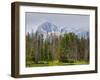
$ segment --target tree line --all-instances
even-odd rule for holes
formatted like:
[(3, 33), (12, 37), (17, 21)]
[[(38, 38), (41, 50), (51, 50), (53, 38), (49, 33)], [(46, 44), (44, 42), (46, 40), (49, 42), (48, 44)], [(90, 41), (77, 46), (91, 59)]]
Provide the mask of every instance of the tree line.
[(55, 33), (48, 34), (47, 32), (45, 39), (43, 34), (33, 33), (27, 33), (26, 36), (26, 62), (29, 62), (38, 63), (36, 64), (41, 63), (48, 63), (50, 61), (54, 61), (67, 63), (78, 61), (84, 61), (89, 62), (89, 35), (88, 33), (84, 35), (79, 37), (79, 36), (72, 32), (68, 32), (70, 33), (65, 33), (62, 35), (57, 36)]

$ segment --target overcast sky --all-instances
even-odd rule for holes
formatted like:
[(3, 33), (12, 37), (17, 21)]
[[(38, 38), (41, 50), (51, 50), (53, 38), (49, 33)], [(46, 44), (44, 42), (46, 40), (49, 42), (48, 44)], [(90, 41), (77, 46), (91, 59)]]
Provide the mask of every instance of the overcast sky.
[(89, 21), (90, 23), (89, 19), (89, 15), (83, 15), (69, 14), (57, 14), (43, 13), (38, 13), (30, 12), (26, 12), (25, 15), (25, 29), (27, 34), (27, 32), (31, 33), (33, 30), (35, 32), (37, 30), (38, 26), (47, 21), (48, 22), (52, 23), (58, 26), (59, 28), (59, 29), (63, 27), (67, 27), (69, 29), (83, 31), (89, 31)]

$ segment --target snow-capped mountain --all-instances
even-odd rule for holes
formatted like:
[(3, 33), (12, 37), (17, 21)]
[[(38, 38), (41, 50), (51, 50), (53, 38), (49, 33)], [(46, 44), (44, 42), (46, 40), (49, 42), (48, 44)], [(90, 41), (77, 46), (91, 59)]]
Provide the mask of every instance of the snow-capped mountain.
[(49, 22), (46, 22), (42, 23), (42, 24), (38, 26), (37, 32), (42, 33), (48, 33), (51, 32), (49, 33), (53, 32), (51, 33), (55, 32), (59, 32), (59, 31), (58, 27), (54, 24)]
[(52, 23), (48, 22), (43, 22), (45, 23), (40, 24), (37, 29), (36, 33), (39, 34), (43, 34), (44, 37), (47, 38), (45, 37), (52, 35), (50, 34), (58, 36), (60, 35), (64, 35), (62, 34), (72, 32), (74, 33), (80, 37), (85, 37), (86, 39), (89, 35), (89, 32), (87, 31), (81, 31), (77, 29), (75, 29), (77, 30), (66, 27), (62, 27), (60, 30), (59, 27)]
[(44, 39), (51, 36), (51, 35), (54, 36), (59, 36), (60, 34), (60, 30), (59, 32), (58, 26), (57, 26), (54, 24), (49, 22), (45, 22), (40, 25), (38, 27), (37, 32), (36, 30), (37, 35), (41, 35), (42, 34)]
[(61, 29), (61, 32), (62, 34), (72, 32), (76, 34), (76, 35), (80, 37), (85, 37), (86, 39), (89, 35), (89, 32), (87, 31), (83, 31), (76, 29), (77, 30), (65, 27)]

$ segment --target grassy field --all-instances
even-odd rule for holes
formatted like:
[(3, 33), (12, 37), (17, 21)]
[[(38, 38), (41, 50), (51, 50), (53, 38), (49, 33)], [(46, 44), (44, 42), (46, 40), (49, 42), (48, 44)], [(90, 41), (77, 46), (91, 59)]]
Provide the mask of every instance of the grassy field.
[(26, 67), (37, 67), (50, 66), (63, 66), (74, 65), (78, 65), (89, 64), (89, 62), (83, 61), (78, 61), (72, 62), (68, 63), (70, 62), (63, 63), (65, 62), (52, 61), (47, 62), (45, 61), (41, 61), (43, 62), (36, 63), (32, 62), (28, 62), (26, 63)]

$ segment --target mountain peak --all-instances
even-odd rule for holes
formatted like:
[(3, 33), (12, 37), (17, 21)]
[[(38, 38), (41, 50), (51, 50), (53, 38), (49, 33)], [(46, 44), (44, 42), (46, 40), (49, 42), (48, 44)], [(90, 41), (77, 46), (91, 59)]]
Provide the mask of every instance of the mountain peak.
[(62, 27), (60, 30), (59, 27), (54, 24), (50, 22), (47, 21), (39, 25), (37, 31), (35, 31), (39, 34), (42, 34), (46, 36), (48, 34), (55, 33), (53, 34), (60, 36), (58, 35), (63, 35), (63, 34), (72, 32), (76, 34), (77, 36), (82, 37), (86, 37), (86, 39), (88, 35), (88, 31), (81, 31), (78, 29), (74, 29), (66, 27)]
[(38, 32), (59, 32), (59, 31), (58, 27), (54, 24), (47, 21), (48, 22), (45, 22), (39, 25), (37, 31)]

